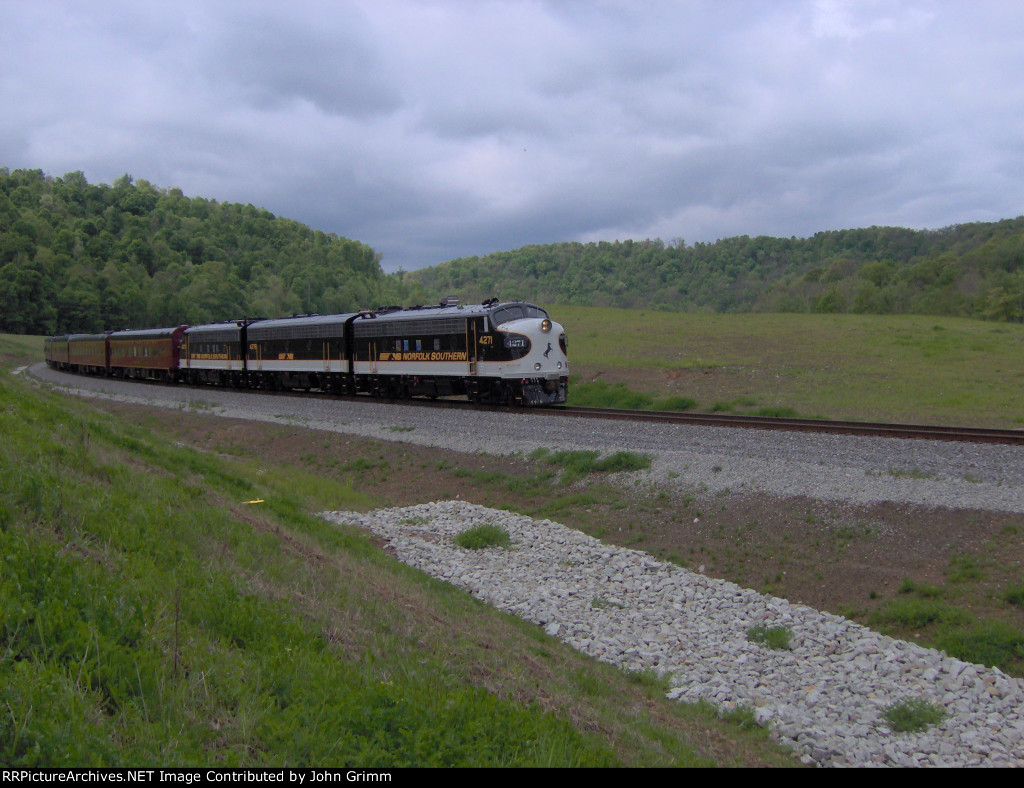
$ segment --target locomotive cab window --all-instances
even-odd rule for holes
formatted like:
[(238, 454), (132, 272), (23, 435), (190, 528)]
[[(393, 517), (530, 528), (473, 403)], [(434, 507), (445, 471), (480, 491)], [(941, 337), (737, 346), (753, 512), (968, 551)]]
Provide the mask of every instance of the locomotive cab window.
[(494, 310), (491, 314), (491, 319), (494, 325), (498, 325), (516, 320), (527, 318), (548, 318), (549, 316), (545, 310), (530, 304), (512, 304)]

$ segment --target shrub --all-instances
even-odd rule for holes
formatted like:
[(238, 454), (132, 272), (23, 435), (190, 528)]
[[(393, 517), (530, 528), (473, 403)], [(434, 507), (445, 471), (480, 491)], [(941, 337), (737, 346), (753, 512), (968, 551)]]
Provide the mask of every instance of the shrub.
[(788, 650), (790, 646), (791, 634), (790, 630), (786, 627), (766, 627), (762, 625), (758, 625), (750, 628), (747, 632), (748, 639), (752, 642), (764, 645), (775, 650)]
[(455, 543), (465, 549), (483, 549), (489, 547), (500, 547), (507, 548), (510, 544), (510, 537), (507, 531), (497, 526), (490, 524), (484, 524), (464, 531), (456, 536)]
[(882, 715), (894, 732), (913, 732), (922, 730), (945, 719), (946, 715), (945, 709), (940, 705), (918, 698), (905, 700), (888, 707)]

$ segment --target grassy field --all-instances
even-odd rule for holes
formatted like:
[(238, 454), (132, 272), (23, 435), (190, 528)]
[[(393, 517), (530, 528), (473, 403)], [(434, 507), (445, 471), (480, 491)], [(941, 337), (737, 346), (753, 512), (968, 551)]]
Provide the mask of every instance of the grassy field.
[(646, 396), (649, 401), (691, 400), (694, 409), (864, 420), (1005, 427), (1024, 426), (1024, 325), (936, 317), (772, 314), (700, 315), (574, 307), (551, 307), (551, 312), (567, 329), (573, 378), (570, 397), (578, 405), (625, 398), (631, 392)]
[(38, 340), (0, 337), (0, 429), (5, 443), (0, 466), (0, 761), (7, 766), (155, 765), (520, 766), (794, 765), (760, 730), (718, 718), (713, 710), (665, 701), (666, 684), (651, 676), (626, 673), (580, 656), (536, 627), (500, 613), (389, 558), (368, 535), (327, 524), (311, 514), (325, 509), (369, 509), (383, 502), (373, 485), (355, 485), (368, 469), (385, 474), (387, 466), (362, 456), (332, 473), (311, 465), (309, 432), (303, 437), (307, 461), (267, 460), (250, 441), (211, 452), (183, 442), (190, 427), (217, 420), (201, 414), (142, 413), (135, 421), (100, 406), (37, 390), (10, 371), (40, 358)]

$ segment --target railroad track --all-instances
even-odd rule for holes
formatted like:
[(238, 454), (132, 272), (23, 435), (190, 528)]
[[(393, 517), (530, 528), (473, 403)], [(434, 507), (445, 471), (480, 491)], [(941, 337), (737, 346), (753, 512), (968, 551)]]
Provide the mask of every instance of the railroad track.
[[(625, 420), (655, 423), (833, 434), (1016, 445), (1024, 445), (1024, 430), (923, 425), (757, 416), (719, 413), (701, 413), (564, 406), (554, 406), (543, 408), (522, 408), (474, 403), (452, 399), (411, 399), (407, 400), (373, 399), (366, 395), (344, 396), (320, 392), (258, 390), (262, 394), (356, 401), (374, 401), (418, 407), (465, 408), (482, 411), (612, 420)], [(204, 391), (208, 387), (161, 383), (154, 381), (125, 381)]]
[[(1024, 445), (1024, 430), (846, 421), (706, 413), (636, 410), (590, 407), (556, 406), (529, 409), (479, 404), (456, 400), (386, 400), (398, 404), (453, 408), (466, 408), (485, 411), (527, 413), (541, 415), (611, 420), (625, 420), (655, 423), (833, 434), (889, 437), (893, 438)], [(352, 398), (365, 401), (365, 397)]]
[(789, 431), (951, 441), (1024, 445), (1024, 430), (992, 429), (984, 428), (843, 421), (722, 414), (641, 411), (567, 406), (559, 409), (563, 415), (607, 419), (639, 420), (651, 422), (783, 431)]

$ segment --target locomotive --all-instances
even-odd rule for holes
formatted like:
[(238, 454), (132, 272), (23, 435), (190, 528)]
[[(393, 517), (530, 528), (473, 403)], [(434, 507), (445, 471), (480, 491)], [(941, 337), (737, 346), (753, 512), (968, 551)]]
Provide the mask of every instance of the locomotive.
[(450, 297), (436, 306), (390, 307), (344, 314), (296, 316), (278, 319), (245, 319), (200, 325), (49, 337), (45, 341), (45, 359), (51, 367), (81, 373), (268, 390), (318, 390), (351, 395), (361, 393), (390, 398), (465, 396), (473, 402), (534, 406), (560, 404), (567, 400), (569, 369), (565, 331), (544, 309), (528, 302), (491, 299), (477, 305), (462, 305)]

